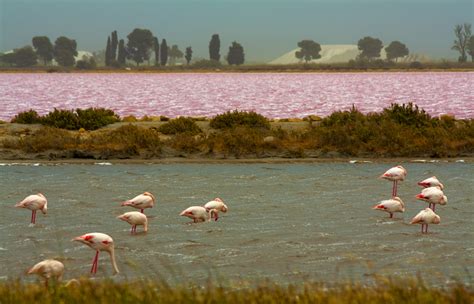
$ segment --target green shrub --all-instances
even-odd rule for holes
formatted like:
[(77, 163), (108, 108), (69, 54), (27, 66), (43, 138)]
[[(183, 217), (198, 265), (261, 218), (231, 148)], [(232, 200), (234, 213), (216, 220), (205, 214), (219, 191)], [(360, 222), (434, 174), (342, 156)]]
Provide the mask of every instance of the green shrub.
[(203, 59), (197, 61), (192, 64), (192, 67), (197, 68), (204, 68), (202, 69), (211, 68), (221, 68), (222, 66), (222, 65), (219, 61), (213, 60), (209, 60)]
[(397, 104), (391, 104), (390, 108), (385, 108), (381, 114), (380, 114), (382, 118), (387, 118), (392, 120), (399, 124), (402, 124), (417, 127), (417, 128), (424, 127), (432, 125), (434, 121), (423, 109), (419, 109), (418, 106), (411, 103), (401, 105)]
[(252, 128), (270, 129), (270, 124), (269, 120), (265, 117), (252, 111), (248, 112), (244, 111), (233, 110), (235, 111), (229, 111), (223, 114), (219, 114), (210, 120), (210, 127), (216, 129), (225, 129), (234, 128), (240, 126), (244, 126)]
[(203, 132), (200, 128), (192, 118), (184, 117), (177, 117), (179, 118), (172, 119), (158, 128), (158, 131), (164, 134), (170, 135), (171, 134), (178, 134), (185, 133), (193, 135), (198, 134)]
[(79, 128), (83, 128), (87, 130), (95, 130), (107, 125), (120, 121), (120, 119), (117, 114), (115, 114), (113, 110), (102, 108), (88, 108), (86, 109), (76, 109), (76, 113), (78, 118)]
[(50, 112), (42, 118), (42, 124), (52, 127), (71, 130), (77, 130), (80, 128), (78, 116), (71, 110), (65, 110), (59, 109), (59, 110), (55, 108), (53, 112)]
[(70, 110), (64, 110), (55, 108), (53, 112), (50, 112), (41, 119), (41, 123), (48, 126), (64, 129), (73, 130), (77, 130), (81, 128), (88, 130), (95, 130), (104, 126), (120, 121), (120, 117), (111, 110), (102, 108), (93, 108)]
[(207, 140), (208, 150), (211, 153), (221, 153), (226, 156), (231, 155), (238, 157), (250, 155), (257, 156), (261, 154), (264, 150), (265, 145), (264, 138), (267, 134), (260, 129), (243, 126), (230, 129), (228, 129), (218, 133), (212, 133)]
[(41, 118), (38, 113), (34, 110), (30, 109), (29, 111), (26, 111), (18, 113), (11, 121), (12, 123), (29, 124), (34, 124), (39, 123), (41, 122)]

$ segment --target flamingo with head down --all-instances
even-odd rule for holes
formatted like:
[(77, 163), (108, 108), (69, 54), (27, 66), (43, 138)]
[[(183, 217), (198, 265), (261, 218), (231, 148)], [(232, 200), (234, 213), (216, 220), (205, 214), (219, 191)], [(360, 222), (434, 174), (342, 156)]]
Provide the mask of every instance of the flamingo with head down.
[(30, 195), (28, 196), (20, 202), (14, 205), (16, 206), (14, 207), (20, 208), (24, 208), (28, 209), (32, 211), (31, 222), (31, 224), (35, 224), (36, 220), (36, 214), (37, 210), (39, 210), (44, 214), (48, 213), (47, 212), (47, 200), (45, 196), (41, 193), (39, 193), (35, 195)]
[(431, 177), (417, 183), (424, 188), (434, 187), (438, 186), (442, 191), (444, 189), (444, 185), (438, 180), (436, 176), (433, 176)]
[(224, 204), (223, 200), (219, 198), (215, 198), (214, 200), (207, 202), (204, 206), (205, 209), (209, 211), (212, 209), (216, 210), (217, 212), (220, 211), (224, 213), (225, 213), (228, 211), (228, 207)]
[(52, 259), (48, 259), (40, 262), (36, 264), (31, 268), (27, 272), (27, 274), (35, 274), (43, 278), (45, 282), (46, 287), (48, 287), (48, 283), (50, 279), (57, 280), (55, 281), (60, 281), (62, 278), (64, 270), (64, 264), (59, 261)]
[(144, 231), (146, 233), (148, 229), (148, 221), (146, 215), (140, 212), (136, 211), (130, 211), (132, 212), (127, 212), (117, 217), (117, 218), (127, 222), (132, 225), (131, 231), (131, 235), (132, 234), (136, 233), (136, 229), (137, 225), (143, 225)]
[(394, 198), (387, 200), (383, 200), (373, 207), (374, 210), (379, 210), (387, 212), (390, 214), (390, 218), (393, 218), (393, 213), (396, 212), (404, 212), (405, 210), (405, 206), (403, 201), (398, 197), (394, 197)]
[(421, 211), (412, 219), (411, 224), (421, 224), (421, 232), (424, 233), (428, 233), (428, 224), (439, 224), (440, 222), (440, 218), (433, 210), (429, 208), (425, 208), (425, 209)]
[(431, 187), (422, 189), (421, 193), (416, 195), (417, 199), (425, 201), (429, 203), (429, 208), (433, 209), (434, 212), (436, 204), (445, 205), (447, 204), (448, 200), (443, 191), (437, 186), (434, 187)]
[(141, 210), (141, 213), (144, 213), (144, 209), (153, 207), (155, 202), (155, 199), (154, 195), (149, 192), (144, 192), (144, 193), (122, 203), (121, 206), (130, 206)]
[(383, 174), (379, 177), (393, 182), (392, 195), (392, 197), (396, 197), (397, 195), (398, 181), (402, 181), (406, 178), (407, 174), (407, 170), (403, 167), (400, 165), (393, 167), (388, 170)]
[(194, 223), (209, 221), (213, 218), (216, 222), (218, 219), (218, 214), (216, 210), (214, 209), (207, 210), (205, 207), (199, 206), (193, 206), (186, 209), (180, 213), (180, 216), (185, 216), (192, 219)]
[(77, 241), (82, 243), (88, 246), (96, 251), (96, 254), (92, 264), (91, 273), (94, 274), (97, 272), (98, 264), (98, 259), (100, 251), (104, 251), (108, 252), (110, 256), (113, 269), (115, 274), (120, 273), (116, 263), (114, 249), (114, 242), (112, 238), (108, 235), (103, 233), (88, 233), (74, 238), (73, 237), (72, 241)]

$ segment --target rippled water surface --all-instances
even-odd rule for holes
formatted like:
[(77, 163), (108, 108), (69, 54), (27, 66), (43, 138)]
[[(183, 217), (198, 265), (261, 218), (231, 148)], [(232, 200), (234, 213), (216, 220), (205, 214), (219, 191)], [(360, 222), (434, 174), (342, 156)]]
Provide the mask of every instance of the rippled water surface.
[[(268, 279), (285, 283), (298, 283), (306, 279), (336, 281), (351, 279), (362, 280), (375, 273), (389, 275), (415, 275), (419, 273), (429, 281), (440, 283), (454, 277), (467, 282), (474, 273), (474, 224), (473, 220), (474, 168), (473, 163), (402, 163), (408, 169), (408, 179), (400, 185), (399, 194), (407, 206), (406, 212), (391, 220), (386, 213), (370, 210), (376, 202), (388, 198), (391, 192), (391, 183), (376, 178), (393, 164), (361, 164), (339, 163), (309, 164), (224, 164), (112, 165), (0, 166), (0, 202), (2, 209), (0, 216), (0, 279), (21, 277), (26, 269), (44, 258), (62, 258), (66, 267), (66, 279), (88, 274), (94, 253), (91, 249), (70, 241), (73, 237), (89, 232), (103, 232), (112, 236), (116, 242), (118, 263), (121, 272), (118, 278), (157, 277), (173, 282), (204, 281), (210, 276), (222, 281), (239, 279), (254, 280)], [(431, 225), (429, 234), (422, 236), (419, 225), (408, 225), (409, 220), (427, 204), (413, 199), (419, 191), (416, 182), (435, 174), (444, 184), (449, 203), (436, 209), (442, 220), (440, 225)], [(119, 203), (144, 191), (150, 191), (157, 196), (156, 208), (145, 210), (150, 219), (150, 233), (130, 236), (128, 224), (117, 219), (117, 215), (130, 210)], [(215, 222), (188, 225), (189, 219), (179, 216), (180, 211), (192, 205), (201, 205), (218, 195), (227, 203), (230, 211)], [(29, 226), (30, 211), (12, 208), (15, 202), (36, 191), (42, 191), (48, 198), (48, 215), (37, 214), (37, 226)], [(101, 254), (98, 277), (112, 274), (107, 254)]]
[(415, 103), (432, 115), (454, 114), (459, 118), (474, 118), (474, 97), (473, 92), (474, 72), (436, 72), (406, 73), (386, 72), (382, 73), (295, 73), (285, 74), (259, 73), (177, 74), (76, 74), (0, 74), (0, 119), (9, 120), (17, 113), (33, 108), (43, 115), (55, 108), (69, 108), (104, 107), (114, 109), (122, 116), (133, 114), (140, 117), (144, 115), (162, 115), (173, 117), (182, 115), (193, 116), (213, 116), (229, 110), (253, 110), (270, 118), (302, 117), (312, 114), (325, 116), (337, 110), (347, 110), (353, 105), (363, 112), (379, 111), (393, 103)]

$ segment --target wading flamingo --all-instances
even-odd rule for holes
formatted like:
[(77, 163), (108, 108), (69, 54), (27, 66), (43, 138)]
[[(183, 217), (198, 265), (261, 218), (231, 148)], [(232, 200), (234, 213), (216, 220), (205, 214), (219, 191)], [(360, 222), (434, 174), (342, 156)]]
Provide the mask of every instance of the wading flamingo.
[(424, 188), (421, 193), (416, 195), (417, 199), (425, 201), (429, 203), (429, 208), (431, 208), (434, 212), (435, 210), (435, 204), (446, 205), (448, 201), (447, 197), (446, 197), (441, 189), (437, 186), (434, 187)]
[(180, 213), (180, 216), (185, 216), (189, 218), (193, 219), (194, 223), (209, 221), (213, 218), (214, 218), (216, 222), (218, 219), (218, 214), (216, 210), (214, 209), (208, 210), (204, 207), (200, 206), (193, 206), (186, 209)]
[(39, 210), (44, 214), (48, 213), (47, 212), (47, 200), (45, 196), (41, 193), (39, 193), (35, 195), (30, 195), (28, 196), (20, 202), (19, 201), (16, 205), (15, 203), (15, 207), (20, 208), (24, 208), (28, 209), (32, 211), (31, 222), (31, 224), (35, 224), (36, 220), (36, 211)]
[(393, 213), (396, 212), (404, 212), (405, 210), (405, 206), (403, 201), (398, 197), (394, 197), (391, 199), (381, 201), (376, 205), (372, 209), (388, 212), (390, 214), (390, 218), (393, 218)]
[(115, 274), (119, 273), (115, 258), (114, 250), (114, 246), (113, 239), (109, 235), (102, 233), (88, 233), (74, 238), (73, 237), (72, 241), (78, 241), (88, 246), (96, 251), (96, 254), (92, 264), (91, 273), (94, 274), (97, 272), (98, 264), (98, 259), (100, 251), (107, 251), (110, 255), (112, 266)]
[(437, 186), (442, 190), (444, 189), (444, 185), (435, 177), (437, 176), (433, 176), (431, 177), (426, 179), (420, 182), (417, 184), (425, 188), (433, 187)]
[(130, 206), (141, 210), (141, 213), (144, 213), (144, 209), (147, 208), (152, 208), (154, 205), (155, 201), (155, 197), (149, 192), (144, 192), (144, 193), (137, 196), (132, 199), (126, 201), (121, 204), (121, 206)]
[(400, 165), (393, 167), (388, 170), (383, 174), (379, 177), (390, 181), (393, 181), (392, 196), (392, 197), (396, 197), (397, 195), (398, 181), (402, 181), (406, 178), (407, 172), (405, 168)]
[(131, 231), (131, 235), (132, 234), (136, 233), (136, 226), (139, 225), (143, 225), (144, 231), (145, 232), (147, 232), (148, 225), (148, 221), (146, 215), (140, 212), (136, 211), (130, 211), (132, 212), (127, 212), (117, 217), (117, 218), (127, 222), (132, 225)]
[[(425, 209), (421, 211), (412, 219), (411, 224), (421, 224), (421, 232), (423, 233), (427, 233), (428, 231), (428, 224), (439, 224), (440, 222), (440, 218), (433, 210), (429, 208), (425, 208)], [(424, 229), (425, 226), (425, 231)]]
[(48, 283), (50, 279), (56, 280), (57, 281), (61, 281), (64, 270), (64, 264), (59, 261), (52, 259), (48, 259), (40, 262), (36, 264), (28, 270), (27, 274), (35, 274), (43, 278), (45, 282), (46, 287), (48, 287)]
[(204, 208), (209, 211), (209, 210), (214, 209), (221, 212), (226, 213), (228, 210), (228, 208), (220, 198), (215, 198), (214, 200), (210, 201), (204, 205)]

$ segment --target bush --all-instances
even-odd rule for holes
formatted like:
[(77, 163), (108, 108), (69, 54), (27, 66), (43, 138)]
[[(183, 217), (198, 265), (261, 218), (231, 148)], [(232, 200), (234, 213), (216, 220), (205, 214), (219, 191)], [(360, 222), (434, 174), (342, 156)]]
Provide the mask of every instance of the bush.
[(113, 110), (102, 108), (90, 108), (86, 109), (76, 109), (79, 124), (79, 128), (83, 128), (87, 130), (95, 130), (107, 125), (120, 121), (120, 119), (117, 114), (115, 114)]
[(72, 130), (77, 130), (80, 128), (79, 124), (79, 120), (76, 114), (71, 110), (59, 110), (55, 108), (53, 112), (50, 112), (42, 118), (42, 124), (53, 127), (58, 128)]
[(265, 133), (261, 130), (249, 127), (242, 126), (226, 130), (220, 133), (214, 133), (209, 136), (207, 143), (209, 152), (212, 153), (222, 153), (226, 156), (231, 155), (238, 157), (250, 155), (258, 156), (263, 152), (266, 145), (264, 141)]
[(221, 68), (222, 66), (222, 65), (219, 61), (213, 60), (209, 60), (203, 59), (198, 61), (197, 61), (192, 64), (192, 67), (199, 68)]
[(229, 111), (223, 114), (218, 115), (210, 120), (210, 127), (216, 129), (225, 129), (234, 128), (240, 126), (244, 126), (253, 128), (270, 129), (270, 124), (269, 120), (265, 117), (252, 111), (250, 112), (234, 110), (233, 112)]
[(50, 112), (41, 119), (41, 123), (48, 126), (64, 129), (73, 130), (77, 130), (81, 128), (88, 130), (95, 130), (104, 126), (120, 121), (120, 117), (111, 110), (102, 108), (93, 108), (70, 110), (59, 110), (55, 108), (53, 112)]
[(11, 121), (12, 123), (29, 124), (34, 124), (39, 123), (41, 122), (41, 118), (38, 113), (34, 110), (30, 109), (29, 111), (21, 112), (16, 115), (15, 116)]
[(3, 144), (4, 148), (20, 149), (28, 153), (33, 153), (42, 152), (48, 150), (65, 150), (73, 148), (77, 146), (79, 139), (68, 131), (55, 128), (47, 127), (43, 127), (31, 135), (23, 137), (18, 140), (13, 141), (13, 140), (4, 141)]
[(171, 134), (177, 134), (186, 133), (191, 135), (195, 135), (203, 132), (200, 128), (192, 118), (182, 117), (172, 119), (158, 128), (158, 131), (164, 134), (170, 135)]
[(422, 109), (419, 109), (418, 106), (411, 103), (401, 105), (397, 104), (391, 104), (390, 108), (385, 108), (381, 114), (381, 118), (387, 118), (399, 124), (414, 126), (418, 128), (427, 126), (431, 125), (436, 122)]

